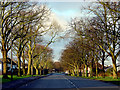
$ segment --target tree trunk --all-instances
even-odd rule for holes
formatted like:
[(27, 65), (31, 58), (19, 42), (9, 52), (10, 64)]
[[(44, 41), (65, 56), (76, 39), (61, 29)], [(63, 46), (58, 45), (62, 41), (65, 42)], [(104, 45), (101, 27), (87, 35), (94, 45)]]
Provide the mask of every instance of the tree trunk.
[(98, 78), (98, 60), (96, 60), (96, 78)]
[(42, 71), (40, 68), (40, 76)]
[(88, 77), (88, 73), (87, 66), (85, 63), (85, 77)]
[(112, 59), (113, 63), (113, 77), (114, 79), (118, 78), (117, 73), (116, 61), (113, 57)]
[(25, 62), (24, 55), (24, 51), (22, 51), (22, 56), (23, 64), (22, 68), (23, 66), (23, 75), (26, 75), (25, 68)]
[[(116, 50), (115, 49), (116, 45), (115, 44), (117, 43), (116, 38), (116, 24), (117, 23), (113, 24), (114, 28), (113, 33), (113, 39), (112, 44), (113, 42), (112, 46), (113, 44), (113, 50), (111, 54), (112, 56), (113, 69), (113, 78), (116, 79), (118, 78), (117, 72), (116, 61), (117, 57), (115, 57), (115, 52)], [(120, 30), (120, 29), (119, 28), (119, 30)], [(119, 45), (120, 45), (120, 44), (119, 43)]]
[(83, 66), (83, 69), (82, 76), (85, 77), (85, 71)]
[(69, 69), (69, 75), (71, 75), (72, 71), (73, 70)]
[(82, 76), (81, 69), (81, 62), (80, 65), (80, 76)]
[(6, 50), (2, 50), (3, 62), (3, 78), (8, 78), (7, 71), (7, 51)]
[(18, 64), (18, 76), (21, 76), (20, 70), (21, 72), (20, 68), (21, 67), (20, 63), (21, 65), (20, 61), (21, 63), (19, 52), (17, 52)]
[(72, 76), (75, 76), (75, 73), (73, 68), (72, 72)]
[(93, 58), (90, 64), (90, 77), (93, 77)]
[(102, 71), (103, 75), (102, 73), (103, 78), (105, 78), (105, 74), (104, 65), (105, 57), (105, 53), (106, 52), (102, 51), (103, 52), (102, 63)]
[(77, 73), (77, 67), (75, 65), (75, 76)]
[(27, 74), (30, 75), (31, 73), (31, 58), (32, 60), (31, 56), (32, 58), (31, 53), (31, 45), (29, 43), (28, 47), (29, 46), (28, 56), (29, 56), (28, 66), (28, 70)]
[(79, 66), (77, 64), (77, 76), (79, 76)]
[(31, 65), (31, 75), (33, 75), (33, 65)]
[(90, 77), (93, 77), (93, 70), (91, 65), (90, 68)]
[(36, 75), (38, 75), (38, 69), (36, 67)]

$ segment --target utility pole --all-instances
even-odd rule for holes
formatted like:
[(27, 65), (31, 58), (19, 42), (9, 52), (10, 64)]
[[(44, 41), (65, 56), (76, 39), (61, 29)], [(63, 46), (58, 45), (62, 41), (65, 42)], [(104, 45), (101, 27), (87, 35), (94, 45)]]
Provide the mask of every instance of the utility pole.
[[(12, 60), (12, 46), (11, 48), (11, 82), (13, 79), (13, 66), (12, 63), (13, 65)], [(12, 1), (11, 3), (11, 29), (12, 29)], [(11, 43), (12, 43), (12, 39), (11, 38)], [(12, 31), (12, 30), (11, 30), (11, 31)], [(11, 45), (12, 45), (12, 44), (11, 44)]]
[[(31, 61), (31, 72), (33, 78), (33, 48), (32, 50)], [(32, 46), (33, 40), (31, 38), (31, 48)], [(33, 37), (34, 37), (34, 36), (33, 35)]]

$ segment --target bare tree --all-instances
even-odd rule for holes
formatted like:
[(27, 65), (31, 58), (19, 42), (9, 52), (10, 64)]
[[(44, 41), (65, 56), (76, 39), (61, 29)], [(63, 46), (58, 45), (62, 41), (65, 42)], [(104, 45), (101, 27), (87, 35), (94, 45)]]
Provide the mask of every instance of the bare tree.
[[(22, 16), (19, 16), (19, 14), (24, 8), (24, 10), (29, 7), (31, 6), (26, 3), (22, 2), (15, 2), (17, 3), (13, 2), (15, 3), (11, 2), (1, 1), (1, 29), (0, 27), (1, 39), (2, 39), (1, 41), (2, 49), (1, 49), (3, 57), (3, 77), (6, 78), (7, 78), (7, 56), (8, 52), (11, 48), (14, 41), (20, 37), (20, 34), (18, 32), (22, 30), (20, 29), (16, 29), (18, 25), (22, 22), (24, 22), (18, 18)], [(23, 6), (26, 5), (26, 7)]]

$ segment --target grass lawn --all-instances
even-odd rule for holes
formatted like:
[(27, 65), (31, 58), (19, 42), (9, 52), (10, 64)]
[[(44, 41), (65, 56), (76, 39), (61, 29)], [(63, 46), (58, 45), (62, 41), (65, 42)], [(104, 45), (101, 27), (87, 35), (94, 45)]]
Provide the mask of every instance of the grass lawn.
[(117, 79), (113, 79), (113, 77), (108, 77), (106, 76), (105, 78), (101, 77), (96, 78), (95, 76), (93, 77), (81, 77), (84, 78), (96, 80), (104, 81), (105, 82), (109, 82), (120, 86), (120, 77)]
[(113, 77), (104, 77), (106, 78), (100, 77), (96, 78), (95, 76), (91, 77), (81, 77), (83, 78), (92, 79), (105, 81), (120, 81), (120, 77), (117, 79), (113, 79)]
[[(11, 75), (8, 75), (9, 79), (4, 79), (3, 80), (2, 75), (0, 75), (0, 83), (10, 82), (11, 80)], [(13, 75), (13, 80), (22, 79), (23, 78), (32, 77), (32, 75), (30, 75), (22, 76), (18, 77), (17, 75)], [(33, 75), (34, 76), (41, 76), (39, 75)]]

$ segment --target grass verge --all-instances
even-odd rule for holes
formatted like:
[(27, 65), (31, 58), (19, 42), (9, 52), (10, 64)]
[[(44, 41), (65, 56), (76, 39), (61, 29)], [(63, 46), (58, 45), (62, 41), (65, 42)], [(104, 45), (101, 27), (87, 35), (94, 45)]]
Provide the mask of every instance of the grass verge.
[(112, 83), (117, 85), (120, 86), (120, 77), (117, 79), (113, 79), (113, 77), (104, 77), (106, 78), (101, 77), (97, 77), (97, 79), (94, 75), (94, 77), (81, 77), (83, 78), (95, 80), (99, 80), (107, 83)]
[[(8, 74), (9, 79), (6, 79), (2, 78), (2, 75), (0, 75), (0, 83), (4, 83), (12, 81), (11, 80), (11, 76), (9, 75)], [(13, 75), (13, 80), (22, 79), (23, 78), (32, 77), (32, 75), (30, 75), (23, 76), (23, 75), (19, 77), (17, 75)], [(34, 76), (41, 76), (39, 75), (33, 75)]]

